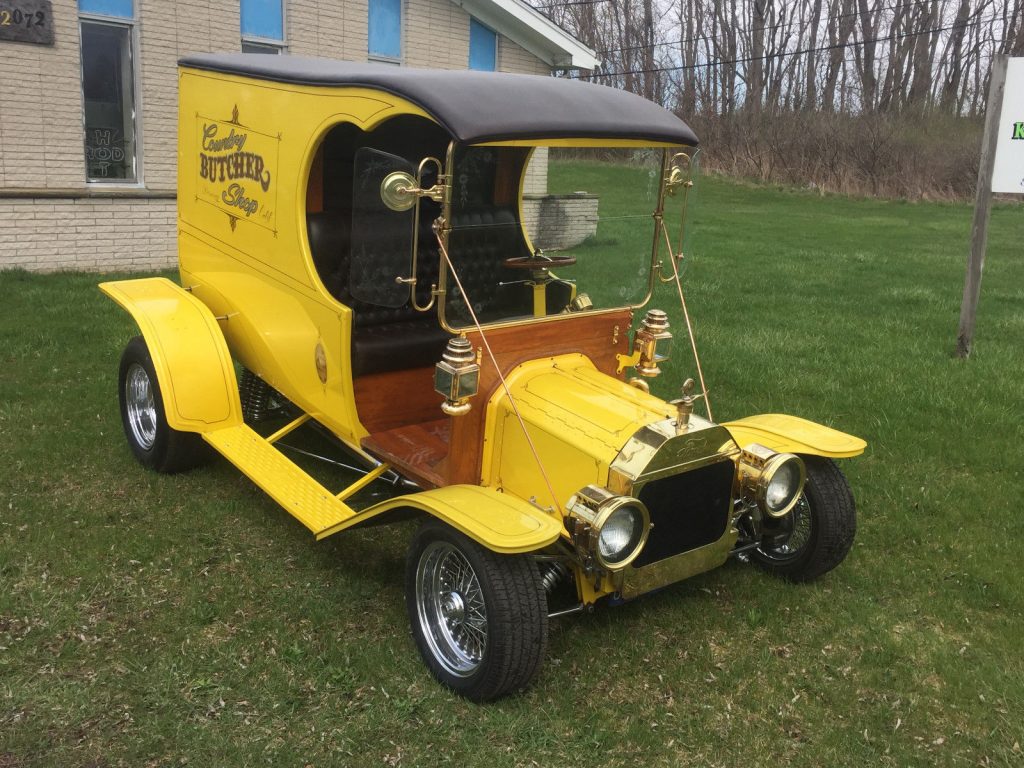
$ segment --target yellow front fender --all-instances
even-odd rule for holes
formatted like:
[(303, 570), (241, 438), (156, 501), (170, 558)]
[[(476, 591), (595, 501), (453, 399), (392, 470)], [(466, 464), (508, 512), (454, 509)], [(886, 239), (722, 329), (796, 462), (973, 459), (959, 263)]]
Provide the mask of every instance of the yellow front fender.
[(133, 316), (146, 342), (157, 375), (168, 425), (175, 430), (201, 433), (242, 423), (241, 407), (233, 363), (221, 330), (209, 309), (195, 297), (165, 278), (145, 278), (99, 284), (100, 289)]
[(846, 458), (860, 455), (868, 444), (859, 438), (798, 417), (781, 414), (763, 414), (742, 419), (724, 424), (740, 447), (758, 443), (778, 452), (816, 455), (831, 458)]
[(492, 488), (469, 485), (453, 485), (436, 489), (394, 498), (368, 508), (349, 519), (317, 534), (318, 539), (358, 525), (389, 511), (412, 508), (435, 516), (492, 551), (503, 553), (521, 553), (535, 551), (555, 542), (563, 530), (562, 524), (553, 516), (523, 500)]

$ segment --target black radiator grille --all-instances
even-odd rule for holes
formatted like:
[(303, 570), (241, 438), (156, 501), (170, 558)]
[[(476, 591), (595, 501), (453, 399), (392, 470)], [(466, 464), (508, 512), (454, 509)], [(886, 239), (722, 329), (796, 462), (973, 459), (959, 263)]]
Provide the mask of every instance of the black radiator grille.
[(639, 499), (647, 506), (654, 526), (644, 550), (634, 562), (634, 567), (641, 567), (714, 542), (721, 538), (729, 522), (735, 465), (731, 460), (724, 460), (704, 467), (647, 483), (640, 492)]

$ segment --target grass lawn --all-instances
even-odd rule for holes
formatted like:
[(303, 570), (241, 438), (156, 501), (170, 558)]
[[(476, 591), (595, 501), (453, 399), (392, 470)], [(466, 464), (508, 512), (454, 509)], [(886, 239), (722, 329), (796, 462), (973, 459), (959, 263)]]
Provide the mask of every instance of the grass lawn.
[[(826, 198), (706, 179), (702, 183), (686, 283), (716, 417), (721, 421), (759, 412), (788, 411), (867, 438), (867, 454), (843, 463), (860, 506), (858, 540), (845, 564), (812, 586), (790, 586), (736, 563), (618, 608), (554, 621), (545, 670), (529, 693), (486, 706), (471, 705), (434, 684), (414, 649), (403, 606), (402, 573), (408, 525), (342, 534), (320, 543), (224, 461), (175, 478), (145, 473), (134, 461), (121, 434), (115, 384), (118, 355), (134, 331), (130, 319), (94, 287), (100, 276), (0, 273), (0, 736), (0, 766), (489, 766), (983, 766), (1024, 764), (1024, 581), (1020, 564), (1024, 370), (1024, 208), (1005, 206), (994, 211), (974, 355), (966, 362), (952, 358), (972, 211), (966, 206)], [(658, 385), (667, 396), (692, 369), (678, 324), (675, 360)]]

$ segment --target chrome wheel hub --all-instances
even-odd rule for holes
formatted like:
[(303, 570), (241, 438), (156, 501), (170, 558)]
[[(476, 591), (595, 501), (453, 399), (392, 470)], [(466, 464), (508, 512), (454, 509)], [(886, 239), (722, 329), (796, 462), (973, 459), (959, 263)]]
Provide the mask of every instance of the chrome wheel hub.
[(149, 376), (145, 369), (137, 363), (132, 363), (127, 372), (125, 380), (125, 401), (127, 421), (136, 443), (145, 450), (151, 450), (156, 440), (157, 424), (157, 417), (153, 387)]
[(444, 618), (449, 627), (454, 628), (463, 622), (465, 615), (465, 604), (461, 595), (457, 592), (451, 592), (441, 598), (441, 611)]
[(810, 542), (811, 536), (811, 511), (805, 493), (799, 499), (789, 514), (791, 523), (791, 529), (789, 535), (784, 542), (770, 545), (764, 544), (757, 549), (763, 556), (771, 560), (782, 563), (794, 559), (800, 555)]
[(479, 579), (465, 555), (456, 547), (446, 542), (438, 541), (428, 545), (419, 558), (416, 574), (416, 603), (419, 625), (432, 655), (448, 673), (465, 678), (474, 673), (482, 663), (487, 646), (488, 630), (486, 607)]

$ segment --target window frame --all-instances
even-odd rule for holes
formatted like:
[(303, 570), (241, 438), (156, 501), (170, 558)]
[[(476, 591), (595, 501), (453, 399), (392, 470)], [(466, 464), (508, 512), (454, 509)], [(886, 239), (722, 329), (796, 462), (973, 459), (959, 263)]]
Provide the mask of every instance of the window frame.
[[(106, 186), (122, 188), (130, 187), (143, 188), (145, 184), (143, 156), (144, 152), (140, 60), (140, 35), (137, 6), (133, 1), (131, 17), (117, 16), (78, 11), (77, 28), (79, 48), (79, 92), (82, 98), (82, 111), (83, 175), (87, 186), (96, 188)], [(129, 57), (132, 69), (131, 81), (132, 85), (132, 118), (134, 137), (134, 179), (90, 178), (87, 159), (85, 155), (86, 126), (84, 66), (83, 56), (82, 33), (83, 27), (85, 23), (128, 28)]]
[[(246, 53), (253, 53), (269, 55), (284, 55), (287, 51), (287, 45), (281, 41), (271, 40), (250, 36), (243, 36), (241, 39), (241, 52)], [(246, 45), (265, 49), (266, 50), (245, 51)]]
[[(242, 4), (246, 0), (239, 0), (239, 20), (240, 46), (247, 44), (275, 49), (277, 55), (287, 54), (288, 45), (287, 4), (286, 0), (280, 0), (281, 12), (281, 39), (272, 38), (244, 33), (241, 28)], [(271, 55), (269, 51), (258, 52)]]
[(370, 32), (369, 25), (370, 7), (376, 0), (368, 0), (367, 5), (367, 60), (377, 62), (401, 65), (404, 63), (404, 56), (406, 48), (405, 43), (404, 36), (406, 16), (406, 4), (405, 0), (397, 0), (399, 13), (398, 16), (398, 56), (391, 56), (387, 54), (375, 53), (370, 48)]
[[(500, 35), (496, 30), (475, 17), (471, 15), (469, 25), (469, 42), (467, 60), (467, 69), (474, 71), (489, 71), (494, 72), (498, 71), (499, 47)], [(480, 69), (472, 67), (473, 57), (473, 34), (474, 24), (493, 35), (494, 40), (492, 65), (490, 69)]]

